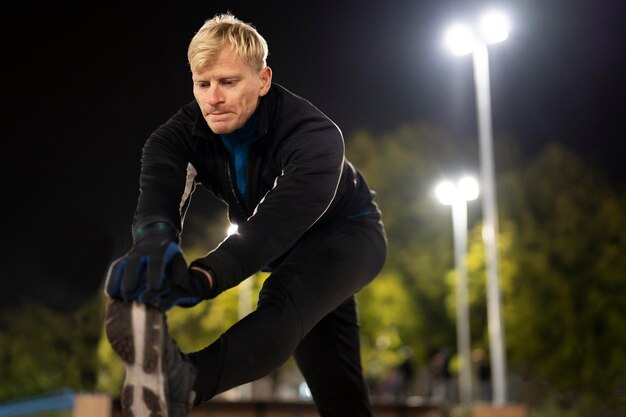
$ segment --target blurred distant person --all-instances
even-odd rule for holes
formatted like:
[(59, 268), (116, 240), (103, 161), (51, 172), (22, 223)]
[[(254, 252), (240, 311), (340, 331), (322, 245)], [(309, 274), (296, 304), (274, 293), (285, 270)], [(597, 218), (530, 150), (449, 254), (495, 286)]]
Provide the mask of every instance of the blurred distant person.
[(401, 387), (398, 394), (398, 399), (405, 400), (409, 398), (412, 394), (413, 388), (413, 380), (415, 375), (415, 371), (413, 365), (413, 349), (408, 346), (404, 346), (400, 352), (403, 359), (401, 363), (398, 368), (399, 373), (401, 376)]
[[(354, 294), (378, 275), (386, 260), (387, 244), (379, 209), (362, 174), (345, 158), (343, 137), (339, 128), (313, 104), (272, 82), (272, 71), (265, 62), (269, 51), (265, 40), (254, 27), (226, 13), (207, 20), (191, 40), (188, 51), (195, 100), (184, 106), (150, 135), (143, 148), (138, 202), (132, 225), (133, 244), (129, 251), (110, 265), (104, 290), (110, 298), (105, 319), (108, 340), (127, 368), (120, 400), (124, 416), (187, 416), (191, 407), (230, 389), (268, 375), (294, 356), (322, 416), (351, 417), (372, 415), (361, 366), (357, 313)], [(183, 354), (168, 334), (165, 313), (173, 306), (188, 307), (215, 297), (261, 270), (271, 272), (260, 292), (257, 308), (201, 351)], [(228, 205), (229, 220), (239, 228), (207, 255), (188, 263), (180, 248), (183, 221), (193, 190), (201, 184)]]
[(491, 369), (484, 350), (477, 347), (472, 353), (472, 358), (474, 365), (474, 370), (478, 383), (479, 393), (478, 391), (479, 400), (487, 402), (491, 402)]
[(450, 367), (451, 351), (447, 347), (435, 352), (431, 357), (429, 365), (429, 369), (431, 385), (431, 397), (434, 401), (444, 403), (449, 403), (451, 394), (451, 378)]

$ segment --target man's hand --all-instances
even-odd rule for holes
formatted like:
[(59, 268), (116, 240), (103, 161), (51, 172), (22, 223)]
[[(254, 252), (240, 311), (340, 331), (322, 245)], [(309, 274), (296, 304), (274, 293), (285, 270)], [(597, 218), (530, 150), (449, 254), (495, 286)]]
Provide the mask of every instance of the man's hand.
[(173, 228), (165, 223), (154, 223), (137, 230), (135, 234), (135, 242), (127, 254), (112, 263), (107, 273), (105, 291), (109, 297), (125, 301), (140, 301), (149, 288), (160, 288), (165, 279), (168, 268), (174, 258), (178, 255), (182, 256), (180, 248), (177, 243), (177, 237)]
[(150, 291), (146, 293), (142, 300), (143, 303), (154, 305), (162, 311), (166, 311), (174, 306), (189, 307), (193, 307), (201, 301), (210, 298), (210, 292), (212, 285), (212, 278), (210, 272), (195, 266), (190, 269), (181, 253), (174, 256), (167, 272), (166, 277), (161, 286), (157, 288), (149, 285)]
[(113, 262), (108, 271), (105, 286), (105, 292), (109, 297), (129, 302), (136, 301), (146, 304), (156, 306), (164, 312), (175, 305), (190, 307), (209, 297), (211, 285), (210, 272), (201, 270), (196, 267), (189, 269), (180, 247), (177, 243), (177, 238), (172, 228), (163, 223), (155, 223), (138, 232), (135, 244), (127, 254)]

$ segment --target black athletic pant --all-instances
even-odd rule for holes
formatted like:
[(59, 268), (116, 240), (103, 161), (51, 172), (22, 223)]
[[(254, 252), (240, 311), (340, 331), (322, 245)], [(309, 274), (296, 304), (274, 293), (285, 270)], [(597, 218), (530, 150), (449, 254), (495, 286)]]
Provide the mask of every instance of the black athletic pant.
[(355, 219), (343, 219), (309, 231), (297, 244), (264, 283), (260, 293), (257, 309), (234, 325), (209, 347), (188, 355), (199, 370), (195, 389), (202, 402), (234, 387), (263, 377), (282, 365), (293, 355), (311, 391), (320, 414), (324, 417), (350, 417), (371, 416), (368, 394), (361, 367), (358, 320), (354, 294), (373, 279), (381, 270), (385, 262), (387, 247), (382, 222), (368, 217)]

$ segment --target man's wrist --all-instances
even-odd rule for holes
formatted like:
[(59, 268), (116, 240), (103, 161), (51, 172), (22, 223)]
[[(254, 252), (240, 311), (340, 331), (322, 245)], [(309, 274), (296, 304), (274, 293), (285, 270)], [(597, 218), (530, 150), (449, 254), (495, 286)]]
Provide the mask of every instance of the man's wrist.
[(170, 223), (162, 221), (158, 221), (156, 222), (150, 223), (135, 227), (133, 230), (133, 239), (134, 243), (150, 239), (169, 240), (174, 241), (180, 244), (180, 240), (178, 234), (175, 229)]
[(190, 269), (202, 273), (206, 279), (208, 283), (208, 288), (210, 291), (213, 287), (214, 281), (212, 274), (208, 271), (200, 267), (196, 266), (191, 266)]

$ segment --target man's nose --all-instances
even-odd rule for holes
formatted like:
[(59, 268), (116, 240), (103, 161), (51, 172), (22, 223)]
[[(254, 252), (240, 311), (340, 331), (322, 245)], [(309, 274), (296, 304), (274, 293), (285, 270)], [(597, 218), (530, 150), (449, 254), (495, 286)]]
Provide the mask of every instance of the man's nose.
[(223, 101), (223, 96), (218, 86), (211, 86), (208, 90), (206, 100), (208, 105), (214, 106), (218, 104)]

